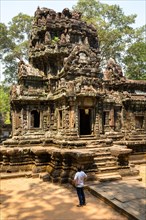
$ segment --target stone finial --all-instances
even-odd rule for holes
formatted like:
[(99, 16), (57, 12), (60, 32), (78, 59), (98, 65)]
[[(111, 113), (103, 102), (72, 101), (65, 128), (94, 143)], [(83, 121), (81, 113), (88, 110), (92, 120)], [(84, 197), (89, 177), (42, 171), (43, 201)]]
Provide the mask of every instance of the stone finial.
[(107, 63), (107, 66), (104, 72), (103, 71), (104, 77), (104, 79), (107, 80), (113, 79), (116, 80), (120, 80), (121, 78), (124, 79), (121, 66), (118, 64), (116, 62), (113, 58), (110, 58)]
[(66, 9), (63, 9), (62, 13), (65, 17), (70, 18), (72, 17), (72, 15), (69, 9), (68, 8), (64, 8)]
[(82, 13), (75, 11), (73, 11), (72, 14), (72, 18), (78, 20), (81, 18)]

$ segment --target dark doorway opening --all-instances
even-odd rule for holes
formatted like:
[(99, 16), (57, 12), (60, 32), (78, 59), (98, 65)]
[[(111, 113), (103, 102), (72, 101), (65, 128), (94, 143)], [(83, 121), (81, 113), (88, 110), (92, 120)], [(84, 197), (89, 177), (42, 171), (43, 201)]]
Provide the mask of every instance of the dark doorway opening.
[(35, 110), (34, 109), (31, 113), (31, 127), (35, 128), (39, 128), (40, 126), (40, 113)]
[(91, 109), (80, 109), (80, 135), (90, 135), (91, 133)]
[(142, 129), (143, 128), (144, 116), (135, 116), (135, 128), (138, 129)]

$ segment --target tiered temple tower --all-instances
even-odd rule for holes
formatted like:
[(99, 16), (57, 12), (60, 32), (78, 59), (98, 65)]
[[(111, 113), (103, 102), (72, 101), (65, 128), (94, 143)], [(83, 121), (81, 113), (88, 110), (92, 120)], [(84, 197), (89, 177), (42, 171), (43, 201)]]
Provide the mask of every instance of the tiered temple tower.
[(93, 25), (87, 25), (81, 18), (81, 14), (75, 11), (71, 12), (67, 9), (63, 9), (62, 13), (57, 13), (53, 10), (45, 8), (38, 8), (35, 13), (29, 44), (29, 65), (21, 60), (18, 67), (18, 85), (14, 85), (11, 91), (12, 134), (12, 138), (4, 142), (4, 146), (13, 147), (20, 147), (25, 146), (30, 147), (35, 145), (40, 146), (48, 146), (51, 142), (53, 146), (65, 146), (73, 148), (86, 145), (86, 140), (97, 140), (96, 145), (103, 142), (111, 146), (114, 144), (125, 145), (137, 152), (146, 150), (146, 81), (141, 81), (127, 80), (123, 75), (121, 67), (110, 57), (104, 72), (100, 69), (100, 52), (97, 31)]

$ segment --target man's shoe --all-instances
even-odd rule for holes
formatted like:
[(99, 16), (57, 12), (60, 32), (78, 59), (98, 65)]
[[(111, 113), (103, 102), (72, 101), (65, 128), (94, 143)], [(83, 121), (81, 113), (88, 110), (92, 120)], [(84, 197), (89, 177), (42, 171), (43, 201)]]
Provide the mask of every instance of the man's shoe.
[(77, 205), (77, 207), (82, 207), (84, 205)]
[(86, 206), (86, 203), (84, 203), (83, 206)]

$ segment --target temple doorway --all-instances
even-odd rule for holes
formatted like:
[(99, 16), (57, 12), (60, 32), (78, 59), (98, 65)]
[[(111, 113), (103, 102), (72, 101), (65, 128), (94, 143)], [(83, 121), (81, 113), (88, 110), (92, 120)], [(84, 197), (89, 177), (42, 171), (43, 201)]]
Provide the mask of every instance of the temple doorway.
[(80, 127), (79, 132), (80, 130), (80, 135), (91, 135), (91, 109), (80, 109), (79, 112), (80, 116), (79, 114), (80, 118)]
[(31, 127), (34, 128), (39, 128), (40, 126), (40, 113), (35, 110), (31, 111)]

